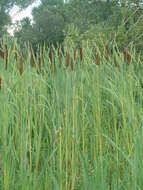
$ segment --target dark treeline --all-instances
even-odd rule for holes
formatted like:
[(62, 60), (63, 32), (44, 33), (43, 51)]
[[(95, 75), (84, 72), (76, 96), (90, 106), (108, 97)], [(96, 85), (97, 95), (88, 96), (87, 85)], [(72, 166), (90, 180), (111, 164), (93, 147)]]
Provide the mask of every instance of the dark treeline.
[[(37, 44), (47, 45), (52, 44), (55, 46), (58, 44), (62, 44), (79, 47), (84, 44), (84, 41), (89, 40), (92, 45), (96, 43), (100, 43), (99, 40), (101, 37), (104, 43), (113, 41), (117, 42), (119, 47), (122, 48), (131, 44), (136, 45), (137, 50), (143, 50), (142, 45), (143, 37), (142, 33), (143, 29), (143, 13), (142, 0), (134, 0), (130, 1), (122, 0), (123, 1), (113, 0), (100, 1), (98, 0), (41, 0), (41, 3), (38, 7), (34, 8), (32, 13), (33, 17), (33, 22), (31, 22), (29, 18), (25, 18), (21, 21), (16, 24), (14, 34), (18, 41), (22, 46), (26, 42), (30, 42), (35, 49), (37, 48)], [(10, 23), (10, 20), (6, 11), (10, 8), (15, 4), (24, 7), (35, 1), (34, 0), (28, 1), (13, 1), (2, 1), (5, 2), (5, 9), (2, 9), (3, 5), (0, 1), (0, 18), (1, 18), (0, 29), (1, 33), (4, 33), (6, 29), (6, 23)], [(3, 11), (5, 12), (5, 19), (1, 16)]]

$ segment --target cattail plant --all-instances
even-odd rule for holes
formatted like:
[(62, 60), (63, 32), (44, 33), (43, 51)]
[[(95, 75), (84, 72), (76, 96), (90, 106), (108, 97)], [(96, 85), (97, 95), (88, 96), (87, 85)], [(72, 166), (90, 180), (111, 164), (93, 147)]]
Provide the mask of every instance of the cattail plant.
[(50, 64), (53, 64), (53, 60), (52, 49), (50, 48), (49, 54)]
[(107, 45), (105, 46), (106, 52), (106, 57), (107, 61), (109, 61), (110, 53), (109, 46)]
[(41, 72), (41, 58), (39, 53), (38, 58), (38, 62), (39, 72)]
[(33, 68), (35, 64), (34, 59), (34, 57), (31, 49), (30, 62), (30, 63), (32, 67)]
[(127, 48), (124, 48), (124, 53), (123, 51), (124, 57), (124, 61), (126, 64), (127, 60)]
[(80, 46), (79, 53), (80, 51), (80, 62), (82, 62), (83, 58), (83, 50)]
[(7, 71), (8, 67), (8, 49), (6, 43), (5, 45), (5, 68)]
[(0, 48), (0, 58), (4, 59), (4, 53)]
[(70, 66), (69, 65), (70, 58), (70, 54), (68, 50), (68, 54), (67, 52), (65, 63), (66, 67)]
[(50, 66), (51, 71), (52, 73), (54, 69), (53, 62), (53, 58), (52, 49), (50, 47), (49, 54)]
[(17, 62), (18, 57), (16, 45), (14, 47), (14, 58)]
[(73, 59), (72, 57), (71, 59), (71, 62), (70, 63), (72, 72), (74, 70)]
[(96, 52), (96, 65), (100, 65), (100, 56), (98, 52)]
[(131, 56), (128, 52), (127, 57), (127, 64), (130, 65), (131, 63)]
[(0, 76), (0, 89), (1, 91), (2, 83), (2, 78)]
[(23, 59), (21, 55), (20, 59), (19, 70), (21, 76), (23, 72)]

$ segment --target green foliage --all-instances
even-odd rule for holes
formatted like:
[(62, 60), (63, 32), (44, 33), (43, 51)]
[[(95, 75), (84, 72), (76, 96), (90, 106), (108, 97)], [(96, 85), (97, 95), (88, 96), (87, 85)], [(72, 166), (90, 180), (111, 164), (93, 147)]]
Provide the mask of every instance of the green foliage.
[[(40, 73), (38, 72), (38, 60), (34, 55), (35, 67), (31, 68), (30, 64), (31, 50), (27, 46), (27, 54), (24, 59), (23, 68), (23, 73), (20, 77), (19, 70), (19, 63), (21, 52), (16, 43), (11, 45), (8, 40), (8, 58), (9, 62), (7, 72), (5, 69), (5, 64), (4, 60), (0, 59), (0, 63), (1, 67), (0, 72), (1, 83), (0, 98), (0, 181), (0, 189), (31, 190), (42, 189), (59, 190), (82, 190), (87, 189), (92, 190), (97, 189), (101, 190), (110, 189), (142, 189), (143, 183), (143, 161), (142, 157), (143, 153), (143, 107), (142, 84), (141, 82), (143, 65), (139, 57), (137, 60), (134, 51), (131, 51), (132, 57), (132, 61), (131, 65), (125, 64), (123, 60), (123, 54), (117, 54), (117, 60), (120, 65), (120, 71), (114, 64), (113, 55), (108, 63), (101, 51), (101, 65), (96, 66), (94, 57), (90, 57), (88, 52), (84, 51), (82, 64), (79, 60), (79, 52), (74, 62), (74, 70), (65, 67), (65, 60), (66, 54), (61, 53), (61, 67), (59, 67), (58, 58), (56, 49), (52, 49), (53, 55), (53, 70), (50, 69), (49, 51), (44, 49), (41, 55), (42, 63), (42, 69)], [(17, 45), (18, 61), (15, 60), (15, 52), (13, 46)], [(71, 56), (74, 60), (72, 53), (73, 49), (70, 50)]]

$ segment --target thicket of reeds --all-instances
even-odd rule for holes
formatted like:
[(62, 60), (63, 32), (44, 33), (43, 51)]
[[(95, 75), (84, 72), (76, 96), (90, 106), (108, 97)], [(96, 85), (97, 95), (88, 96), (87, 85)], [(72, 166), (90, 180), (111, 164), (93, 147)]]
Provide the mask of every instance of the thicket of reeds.
[(64, 52), (60, 49), (48, 48), (39, 48), (35, 54), (29, 46), (22, 53), (17, 44), (5, 44), (3, 41), (0, 51), (0, 159), (0, 190), (7, 190), (86, 190), (131, 189), (136, 190), (142, 189), (143, 185), (143, 88), (143, 82), (142, 78), (143, 70), (143, 64), (133, 49), (128, 50), (126, 49), (122, 52), (113, 51), (112, 54), (107, 45), (104, 52), (97, 48), (93, 55), (92, 50), (83, 48), (77, 49), (73, 48)]

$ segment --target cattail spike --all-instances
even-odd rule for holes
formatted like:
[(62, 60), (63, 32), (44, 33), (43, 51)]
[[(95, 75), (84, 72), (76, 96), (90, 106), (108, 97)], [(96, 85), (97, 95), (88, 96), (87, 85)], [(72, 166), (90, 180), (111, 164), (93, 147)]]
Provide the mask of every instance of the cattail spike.
[(32, 49), (31, 52), (30, 61), (32, 68), (33, 68), (35, 64), (34, 59), (34, 55), (33, 57)]
[(69, 65), (70, 55), (69, 51), (66, 56), (65, 64), (67, 68)]
[(53, 64), (53, 60), (52, 51), (50, 48), (49, 55), (50, 63)]
[(127, 57), (127, 62), (129, 66), (131, 63), (131, 56), (128, 52)]
[(106, 48), (106, 58), (108, 62), (109, 60), (110, 52), (109, 47), (107, 44), (105, 48)]
[(124, 53), (123, 51), (124, 57), (124, 61), (126, 64), (127, 60), (127, 50), (128, 49), (124, 48)]
[(100, 65), (100, 57), (98, 51), (96, 54), (96, 65)]
[(0, 89), (1, 91), (2, 83), (2, 78), (0, 76)]
[(83, 52), (82, 48), (79, 49), (80, 53), (80, 62), (82, 62), (83, 58)]
[(39, 54), (38, 58), (38, 62), (39, 72), (41, 72), (41, 58)]

